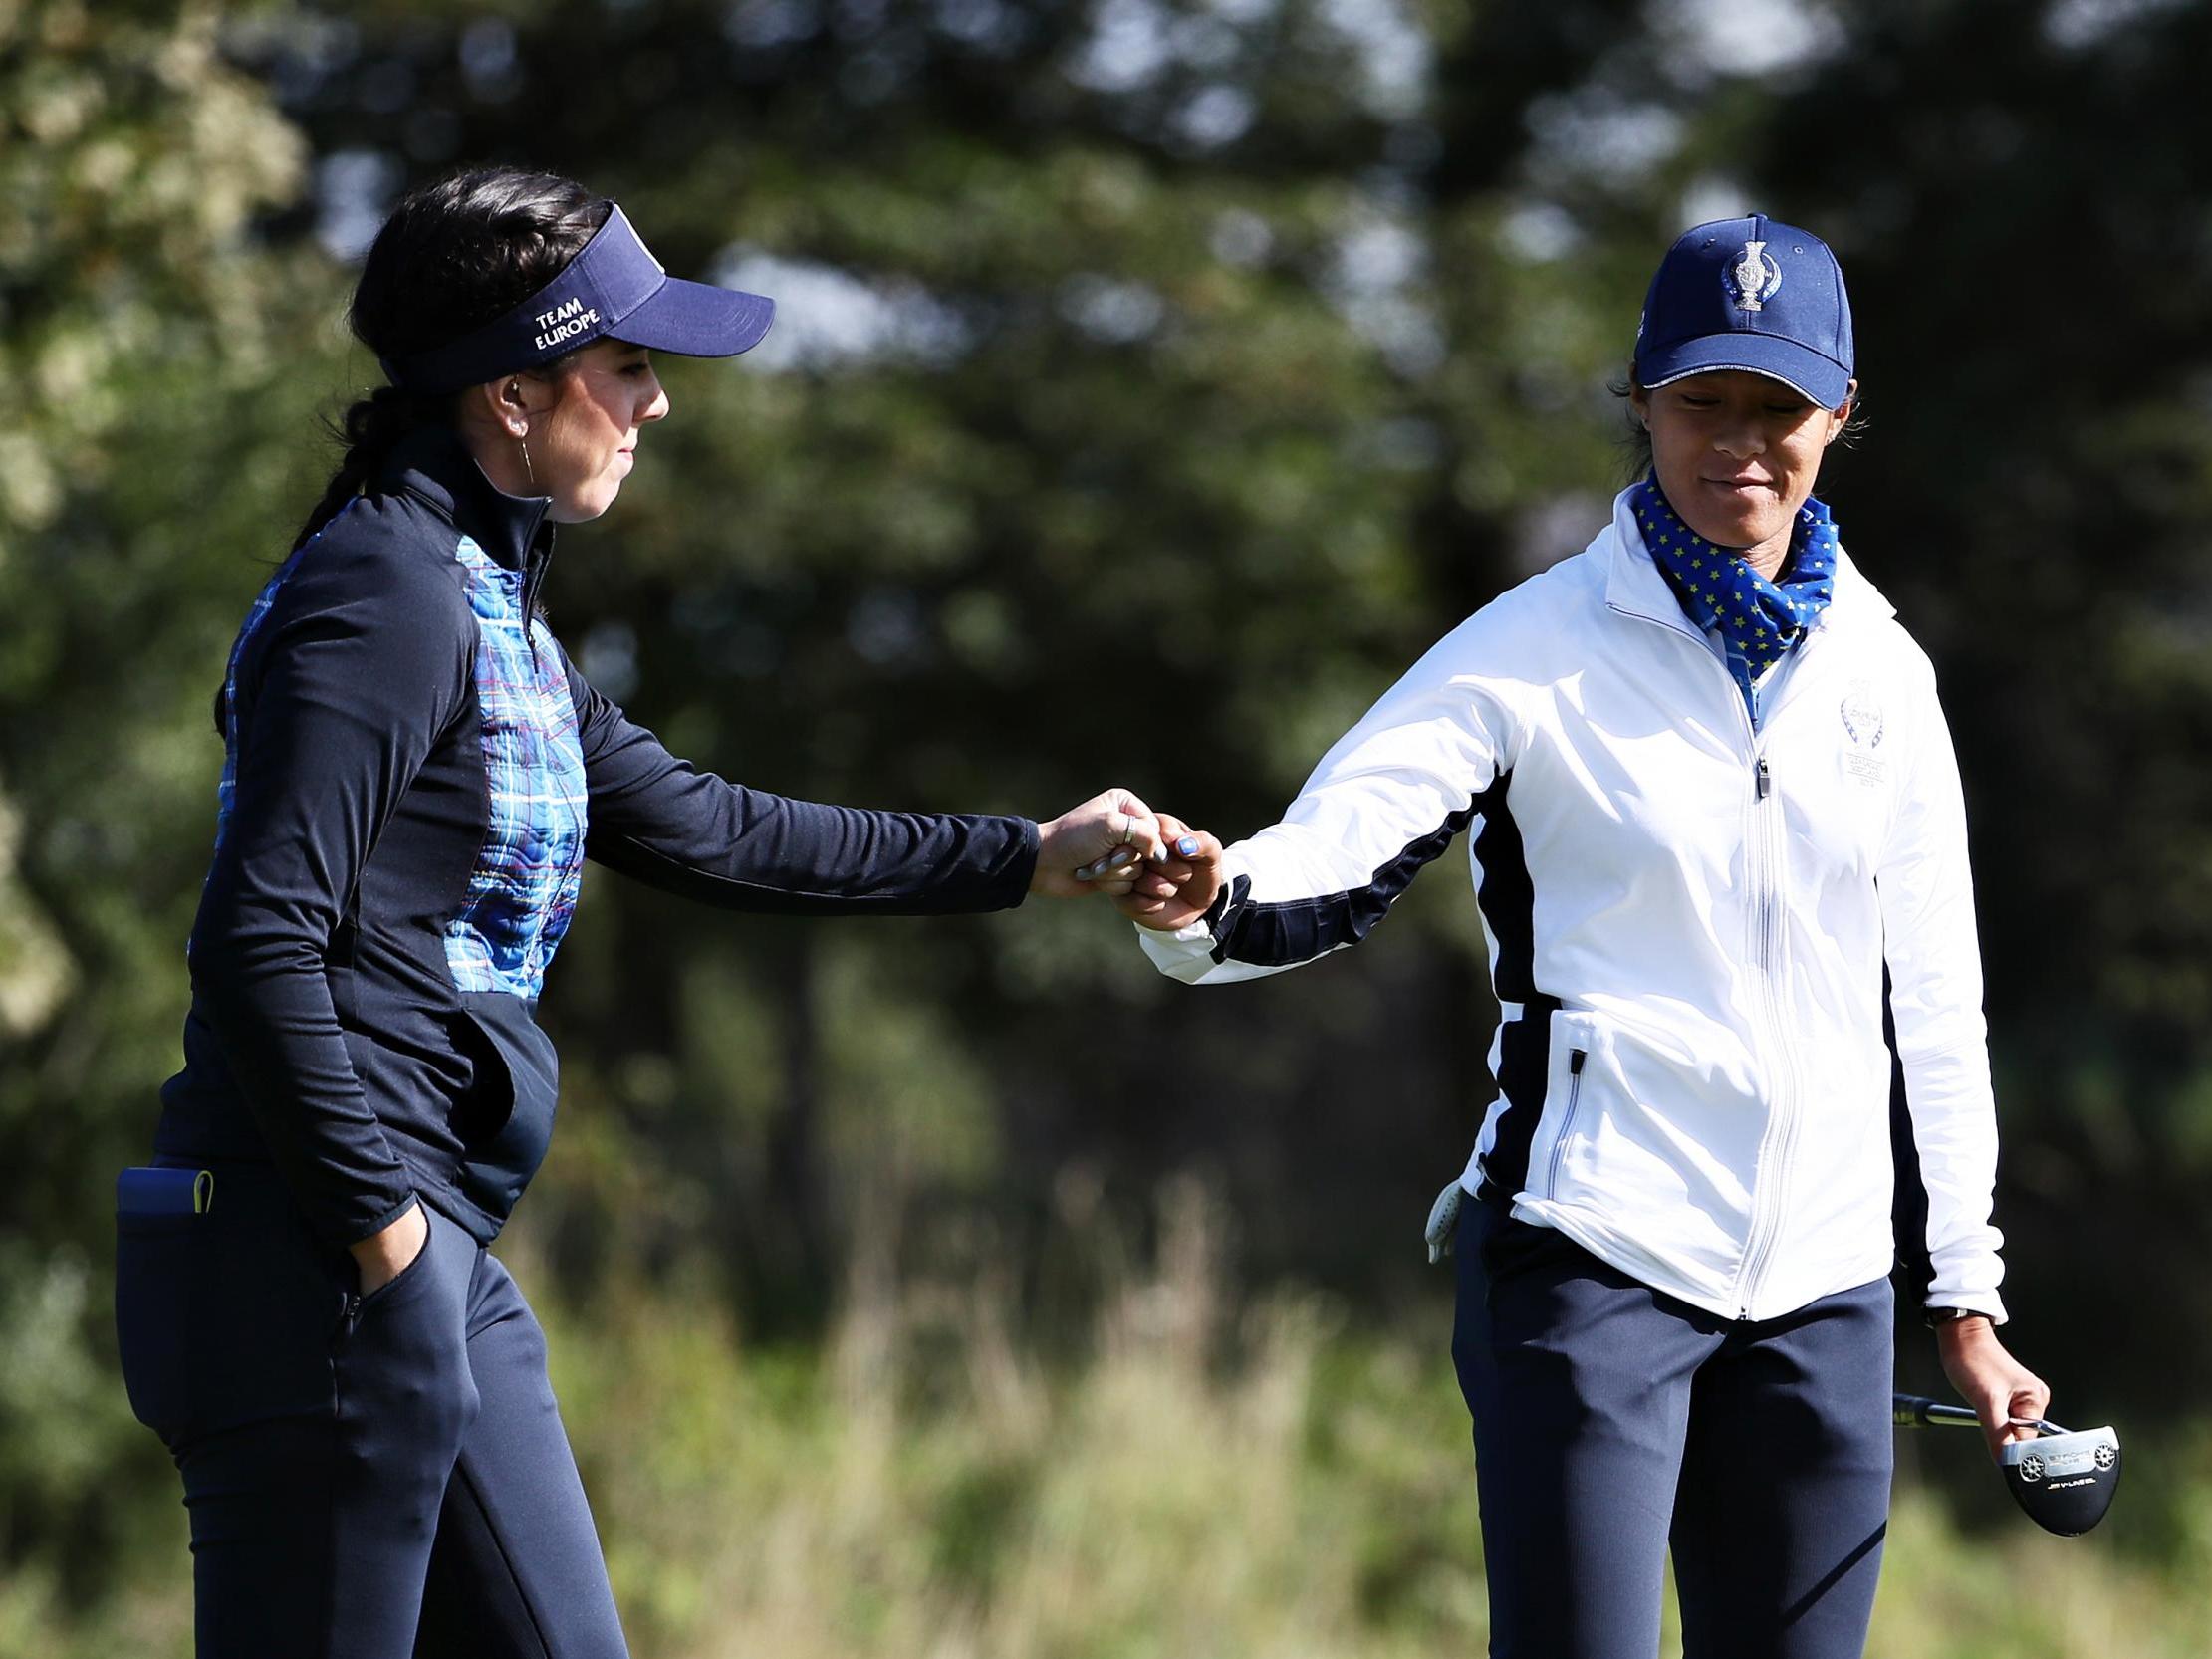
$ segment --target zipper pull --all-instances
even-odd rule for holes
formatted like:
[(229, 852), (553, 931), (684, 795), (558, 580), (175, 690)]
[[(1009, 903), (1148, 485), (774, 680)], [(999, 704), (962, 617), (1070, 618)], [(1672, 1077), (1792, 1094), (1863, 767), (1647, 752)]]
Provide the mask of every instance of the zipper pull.
[(1570, 1074), (1578, 1077), (1583, 1071), (1587, 1056), (1586, 1051), (1579, 1049), (1571, 1051), (1570, 1064)]
[(1772, 790), (1771, 774), (1767, 757), (1760, 755), (1756, 765), (1756, 797), (1760, 802), (1768, 799)]

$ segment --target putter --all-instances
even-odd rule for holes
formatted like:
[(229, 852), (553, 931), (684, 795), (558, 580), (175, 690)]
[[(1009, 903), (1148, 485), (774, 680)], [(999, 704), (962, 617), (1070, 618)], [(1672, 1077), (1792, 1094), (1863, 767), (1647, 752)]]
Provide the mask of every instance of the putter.
[[(2095, 1527), (2108, 1511), (2120, 1476), (2120, 1451), (2117, 1433), (2109, 1426), (2075, 1433), (2042, 1419), (2015, 1421), (2037, 1430), (2038, 1439), (2010, 1442), (2001, 1449), (2000, 1463), (2007, 1485), (2021, 1508), (2037, 1525), (2060, 1537), (2077, 1537)], [(1900, 1427), (1953, 1425), (1979, 1428), (1979, 1419), (1970, 1408), (1900, 1393), (1893, 1396), (1893, 1422)]]

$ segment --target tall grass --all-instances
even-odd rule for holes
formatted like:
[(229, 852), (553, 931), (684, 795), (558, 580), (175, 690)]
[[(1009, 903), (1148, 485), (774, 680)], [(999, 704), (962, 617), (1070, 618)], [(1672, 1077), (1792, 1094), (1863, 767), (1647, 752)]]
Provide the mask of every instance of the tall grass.
[[(819, 1348), (761, 1351), (741, 1339), (715, 1295), (676, 1282), (615, 1281), (578, 1304), (549, 1296), (526, 1230), (505, 1247), (550, 1326), (559, 1389), (638, 1659), (1184, 1659), (1466, 1656), (1483, 1652), (1487, 1633), (1471, 1456), (1441, 1329), (1401, 1341), (1354, 1333), (1318, 1298), (1280, 1295), (1243, 1308), (1223, 1297), (1215, 1214), (1192, 1188), (1168, 1193), (1151, 1259), (1116, 1272), (1074, 1351), (1016, 1329), (1011, 1286), (991, 1273), (896, 1290), (886, 1248), (861, 1255), (832, 1339)], [(2212, 1468), (2201, 1453), (2158, 1566), (2125, 1557), (2106, 1535), (2061, 1542), (2020, 1525), (1966, 1537), (1925, 1492), (1899, 1492), (1872, 1647), (1876, 1659), (2197, 1659), (2212, 1652)], [(174, 1490), (147, 1491), (148, 1564), (132, 1592), (92, 1616), (67, 1613), (50, 1584), (0, 1583), (0, 1653), (63, 1659), (188, 1651), (187, 1575)]]
[[(666, 1297), (620, 1296), (562, 1316), (557, 1377), (586, 1465), (634, 1645), (641, 1657), (809, 1659), (1143, 1659), (1147, 1656), (1465, 1656), (1485, 1650), (1487, 1622), (1467, 1426), (1439, 1329), (1414, 1342), (1351, 1334), (1319, 1300), (1285, 1295), (1239, 1309), (1222, 1298), (1214, 1214), (1192, 1188), (1166, 1195), (1154, 1260), (1108, 1286), (1083, 1356), (1049, 1362), (1008, 1323), (1006, 1290), (988, 1281), (893, 1296), (881, 1265), (860, 1267), (833, 1343), (820, 1354), (752, 1355), (713, 1315), (675, 1316)], [(1929, 1493), (1900, 1490), (1870, 1653), (1880, 1659), (2203, 1659), (2212, 1652), (2212, 1536), (2177, 1540), (2160, 1569), (2126, 1561), (2107, 1539), (2053, 1540), (2022, 1523), (1964, 1537)], [(2197, 1513), (2212, 1520), (2212, 1468), (2199, 1467)]]
[(1109, 1294), (1082, 1363), (1050, 1368), (1010, 1331), (992, 1285), (894, 1299), (864, 1271), (827, 1352), (748, 1364), (712, 1317), (669, 1331), (666, 1307), (622, 1297), (586, 1330), (565, 1319), (559, 1388), (575, 1423), (636, 1648), (644, 1654), (933, 1656), (1277, 1654), (1465, 1652), (1483, 1617), (1476, 1558), (1456, 1541), (1474, 1537), (1475, 1511), (1463, 1422), (1447, 1378), (1399, 1353), (1341, 1345), (1314, 1303), (1280, 1298), (1242, 1314), (1220, 1304), (1204, 1205), (1186, 1196), (1169, 1206), (1156, 1268)]

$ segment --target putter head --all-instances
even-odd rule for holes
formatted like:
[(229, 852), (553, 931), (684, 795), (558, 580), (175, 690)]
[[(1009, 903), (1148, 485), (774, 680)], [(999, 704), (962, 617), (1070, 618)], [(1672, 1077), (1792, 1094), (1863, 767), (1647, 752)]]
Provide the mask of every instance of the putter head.
[(2001, 1448), (2000, 1461), (2006, 1482), (2023, 1511), (2042, 1528), (2060, 1537), (2077, 1537), (2098, 1525), (2112, 1502), (2120, 1473), (2120, 1448), (2114, 1429), (2107, 1427), (2012, 1442)]

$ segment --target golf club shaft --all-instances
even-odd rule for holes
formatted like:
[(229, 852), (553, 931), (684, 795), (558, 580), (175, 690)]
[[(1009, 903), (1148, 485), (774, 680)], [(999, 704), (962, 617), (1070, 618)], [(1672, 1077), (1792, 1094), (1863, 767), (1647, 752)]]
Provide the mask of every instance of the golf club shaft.
[[(1980, 1427), (1980, 1419), (1971, 1408), (1926, 1397), (1898, 1393), (1893, 1395), (1893, 1423), (1899, 1427), (1950, 1426)], [(2012, 1419), (2019, 1426), (2035, 1427), (2042, 1435), (2062, 1435), (2070, 1432), (2060, 1426), (2043, 1419)]]
[(1971, 1408), (1926, 1397), (1898, 1393), (1893, 1395), (1893, 1423), (1901, 1427), (1955, 1426), (1980, 1427), (1979, 1417)]

